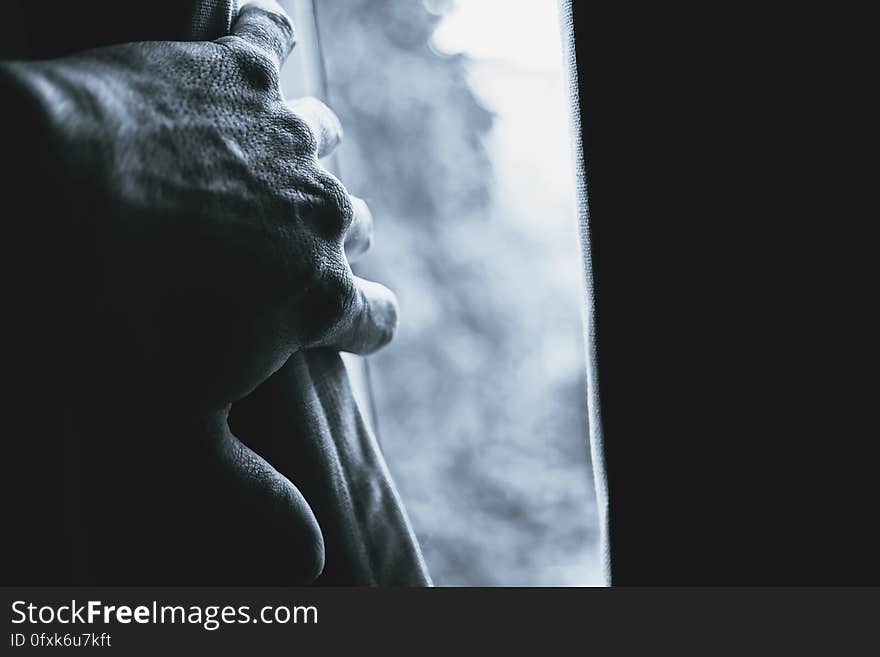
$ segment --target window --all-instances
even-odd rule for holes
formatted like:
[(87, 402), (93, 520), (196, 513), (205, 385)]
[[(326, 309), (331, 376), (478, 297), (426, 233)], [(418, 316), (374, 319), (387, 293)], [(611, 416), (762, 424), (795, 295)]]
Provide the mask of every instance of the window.
[(556, 2), (485, 0), (441, 1), (348, 0), (331, 2), (286, 2), (299, 28), (299, 47), (284, 73), (286, 93), (321, 95), (339, 115), (347, 135), (332, 163), (349, 189), (369, 202), (377, 225), (374, 249), (355, 270), (396, 290), (401, 302), (401, 325), (396, 342), (369, 360), (372, 402), (365, 398), (364, 365), (349, 359), (365, 412), (375, 409), (373, 423), (437, 585), (589, 585), (602, 583), (598, 551), (598, 521), (590, 467), (581, 307), (583, 297), (567, 94)]

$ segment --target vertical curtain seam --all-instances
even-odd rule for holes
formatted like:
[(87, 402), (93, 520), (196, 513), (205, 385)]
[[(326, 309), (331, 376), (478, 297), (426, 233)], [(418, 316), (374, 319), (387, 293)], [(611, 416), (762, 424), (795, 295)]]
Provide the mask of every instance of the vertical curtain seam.
[(596, 311), (591, 251), (589, 206), (588, 199), (586, 161), (583, 150), (582, 116), (579, 98), (579, 80), (576, 56), (575, 32), (572, 5), (572, 0), (559, 0), (563, 48), (569, 85), (569, 108), (573, 163), (575, 169), (579, 238), (583, 261), (582, 276), (584, 295), (582, 310), (586, 362), (587, 396), (590, 447), (599, 523), (600, 543), (600, 553), (605, 584), (610, 585), (612, 581), (612, 571), (609, 524), (609, 497), (603, 445), (604, 437), (602, 426), (596, 351), (596, 338), (595, 325)]

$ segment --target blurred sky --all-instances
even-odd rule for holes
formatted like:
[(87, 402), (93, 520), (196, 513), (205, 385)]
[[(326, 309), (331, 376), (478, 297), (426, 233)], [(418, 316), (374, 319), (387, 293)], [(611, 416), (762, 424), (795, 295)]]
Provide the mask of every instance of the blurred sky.
[[(573, 389), (582, 395), (583, 357), (579, 309), (582, 297), (580, 253), (576, 231), (575, 192), (569, 126), (567, 83), (565, 79), (557, 0), (430, 0), (425, 5), (443, 18), (433, 35), (431, 46), (445, 55), (465, 54), (470, 88), (495, 117), (484, 142), (492, 162), (491, 201), (486, 212), (495, 226), (506, 228), (507, 245), (518, 256), (511, 261), (493, 255), (492, 275), (498, 285), (517, 290), (515, 297), (506, 298), (499, 304), (511, 310), (518, 330), (528, 346), (526, 357), (511, 342), (495, 355), (531, 363), (520, 370), (517, 387), (505, 394), (499, 390), (493, 395), (524, 412), (516, 421), (531, 425), (520, 435), (509, 429), (493, 456), (506, 464), (498, 485), (515, 499), (518, 492), (542, 498), (544, 503), (516, 512), (497, 525), (498, 540), (484, 543), (496, 583), (594, 585), (601, 582), (596, 540), (595, 504), (590, 485), (585, 418), (571, 417), (550, 431), (539, 419), (543, 413), (563, 414), (563, 402), (554, 399), (554, 388), (562, 381), (580, 381)], [(510, 544), (530, 545), (530, 557), (519, 562), (530, 574), (520, 573), (500, 555), (517, 550)], [(488, 457), (480, 456), (475, 470), (489, 479), (494, 471)], [(526, 455), (529, 441), (545, 450), (540, 456)], [(530, 523), (544, 527), (532, 535), (522, 528)], [(439, 570), (438, 579), (445, 584), (448, 574)], [(494, 418), (502, 426), (513, 418)], [(488, 442), (486, 437), (474, 436), (475, 443)], [(500, 238), (484, 229), (487, 240)], [(565, 453), (568, 459), (556, 460), (557, 453)], [(577, 404), (577, 395), (567, 401)]]
[(331, 105), (339, 115), (348, 136), (338, 150), (344, 180), (352, 191), (367, 198), (376, 218), (377, 238), (373, 249), (357, 266), (367, 278), (385, 283), (398, 294), (403, 318), (394, 342), (369, 360), (383, 449), (437, 585), (479, 586), (586, 585), (601, 583), (597, 523), (587, 436), (586, 387), (580, 309), (583, 301), (566, 84), (556, 0), (347, 0), (321, 1), (319, 15)]
[(443, 13), (444, 19), (434, 34), (433, 46), (445, 54), (464, 53), (476, 59), (494, 59), (507, 60), (521, 68), (559, 73), (562, 59), (558, 7), (557, 0), (427, 0), (425, 4), (431, 10)]

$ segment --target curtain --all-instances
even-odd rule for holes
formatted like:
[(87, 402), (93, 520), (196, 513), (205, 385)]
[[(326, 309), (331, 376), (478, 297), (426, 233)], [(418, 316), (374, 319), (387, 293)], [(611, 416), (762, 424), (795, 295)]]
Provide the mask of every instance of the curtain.
[(583, 258), (583, 271), (585, 296), (583, 308), (583, 319), (587, 377), (587, 404), (589, 416), (591, 455), (600, 529), (600, 548), (606, 583), (611, 583), (611, 554), (609, 540), (609, 503), (604, 451), (597, 368), (595, 318), (596, 311), (592, 262), (586, 163), (583, 149), (579, 78), (575, 42), (575, 30), (571, 0), (561, 0), (560, 7), (562, 37), (569, 83), (570, 112), (580, 239)]

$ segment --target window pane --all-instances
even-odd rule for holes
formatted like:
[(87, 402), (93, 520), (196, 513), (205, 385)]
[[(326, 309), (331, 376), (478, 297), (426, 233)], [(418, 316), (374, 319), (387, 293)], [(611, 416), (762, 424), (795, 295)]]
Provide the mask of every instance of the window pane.
[(350, 190), (368, 200), (376, 220), (375, 248), (357, 268), (361, 275), (383, 282), (399, 293), (402, 323), (395, 343), (370, 360), (379, 435), (437, 585), (599, 585), (598, 529), (589, 458), (581, 317), (582, 291), (566, 89), (556, 2), (481, 0), (415, 2), (348, 0), (315, 4), (327, 75), (329, 102), (341, 118), (347, 137), (337, 154), (340, 173)]

